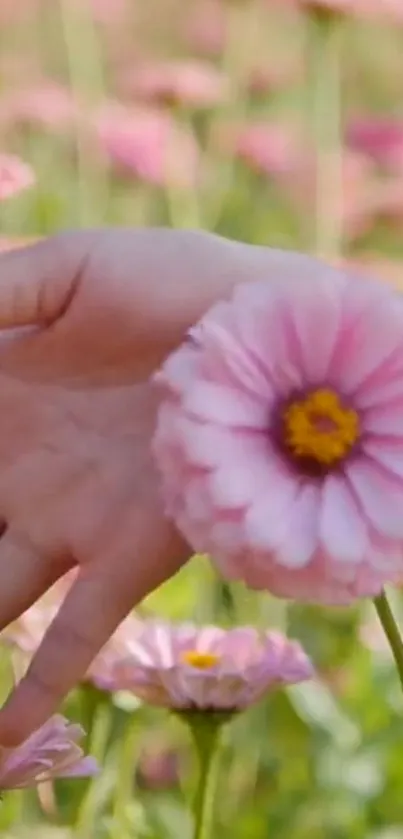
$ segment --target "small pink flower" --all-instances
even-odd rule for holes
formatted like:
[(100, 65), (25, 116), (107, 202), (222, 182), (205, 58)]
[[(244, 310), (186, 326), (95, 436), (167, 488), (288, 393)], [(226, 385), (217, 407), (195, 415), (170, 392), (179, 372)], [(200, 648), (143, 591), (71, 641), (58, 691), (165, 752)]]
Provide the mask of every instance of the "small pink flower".
[(127, 75), (124, 81), (124, 87), (132, 96), (150, 101), (155, 101), (163, 103), (175, 103), (194, 108), (208, 108), (224, 102), (229, 98), (229, 83), (225, 75), (211, 64), (202, 61), (188, 60), (189, 61), (151, 62), (136, 67)]
[(31, 166), (16, 156), (5, 154), (0, 154), (0, 202), (18, 194), (28, 188), (34, 185), (35, 181), (35, 175)]
[(83, 757), (83, 752), (79, 745), (84, 733), (82, 726), (70, 724), (63, 716), (57, 715), (48, 720), (42, 727), (35, 732), (22, 744), (14, 749), (2, 750), (0, 757), (0, 790), (23, 788), (36, 785), (44, 781), (59, 778), (92, 776), (97, 773), (98, 767), (94, 757)]
[(184, 710), (197, 709), (238, 711), (257, 701), (264, 693), (278, 687), (306, 680), (314, 675), (311, 663), (298, 643), (291, 642), (278, 633), (259, 633), (251, 627), (240, 627), (228, 631), (212, 626), (199, 628), (191, 624), (171, 625), (162, 621), (150, 621), (143, 624), (142, 631), (128, 658), (116, 664), (114, 677), (116, 689), (130, 690), (149, 703)]
[(264, 122), (257, 122), (246, 124), (229, 124), (223, 123), (217, 127), (215, 140), (217, 147), (241, 160), (258, 173), (273, 176), (293, 172), (299, 151), (290, 130), (278, 125)]
[(167, 515), (172, 516), (196, 552), (210, 553), (226, 577), (243, 579), (251, 587), (267, 589), (281, 597), (343, 605), (357, 598), (377, 595), (385, 583), (403, 579), (403, 301), (388, 286), (361, 280), (301, 256), (279, 262), (280, 276), (237, 288), (231, 301), (218, 304), (192, 331), (186, 344), (168, 359), (158, 377), (168, 396), (160, 411), (154, 447), (161, 473)]
[(294, 2), (304, 10), (317, 10), (331, 12), (338, 14), (372, 18), (384, 18), (399, 22), (403, 20), (403, 9), (401, 0), (290, 0)]
[(155, 110), (143, 108), (130, 108), (114, 103), (102, 109), (95, 119), (95, 134), (101, 151), (122, 172), (130, 173), (147, 182), (164, 187), (168, 183), (182, 187), (190, 187), (195, 185), (199, 167), (199, 150), (195, 139), (191, 133), (176, 124), (169, 114)]
[(366, 155), (379, 165), (392, 171), (403, 167), (403, 122), (398, 120), (370, 117), (353, 120), (347, 129), (347, 143), (355, 150)]
[(79, 117), (79, 109), (70, 90), (52, 81), (45, 80), (31, 87), (27, 86), (13, 92), (0, 100), (0, 126), (5, 130), (26, 126), (59, 133), (63, 133), (72, 128)]

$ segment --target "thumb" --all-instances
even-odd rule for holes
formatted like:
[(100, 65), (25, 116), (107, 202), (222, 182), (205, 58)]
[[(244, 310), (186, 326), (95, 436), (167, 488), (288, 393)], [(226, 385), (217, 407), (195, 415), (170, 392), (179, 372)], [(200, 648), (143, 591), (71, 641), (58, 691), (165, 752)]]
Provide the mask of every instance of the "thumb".
[(33, 325), (47, 325), (57, 320), (67, 308), (74, 293), (91, 250), (95, 231), (80, 231), (72, 233), (63, 233), (36, 243), (13, 248), (0, 254), (0, 329)]

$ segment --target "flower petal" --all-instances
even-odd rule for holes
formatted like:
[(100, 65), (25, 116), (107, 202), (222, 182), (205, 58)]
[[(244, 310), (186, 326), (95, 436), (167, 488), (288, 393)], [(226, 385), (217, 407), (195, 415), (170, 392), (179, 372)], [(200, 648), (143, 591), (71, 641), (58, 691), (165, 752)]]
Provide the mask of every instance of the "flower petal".
[(318, 527), (320, 503), (320, 489), (316, 485), (308, 483), (302, 486), (291, 507), (289, 512), (286, 532), (278, 551), (278, 563), (288, 568), (302, 568), (310, 562), (317, 546), (318, 540)]
[(374, 464), (369, 461), (359, 460), (347, 464), (345, 468), (346, 474), (353, 488), (359, 503), (369, 523), (373, 526), (375, 530), (391, 538), (403, 538), (403, 482), (388, 476)]
[(273, 486), (272, 495), (259, 498), (246, 513), (245, 524), (247, 539), (254, 548), (272, 550), (280, 545), (284, 538), (289, 524), (289, 511), (298, 491), (298, 482), (292, 478), (286, 478), (279, 475), (279, 479)]
[(358, 507), (354, 497), (345, 478), (341, 475), (331, 475), (325, 480), (322, 492), (322, 506), (319, 530), (320, 539), (326, 552), (337, 561), (349, 563), (359, 563), (362, 559), (368, 543), (366, 522)]
[(264, 398), (254, 398), (240, 390), (205, 381), (197, 381), (195, 385), (186, 392), (183, 401), (183, 407), (186, 412), (203, 420), (207, 420), (233, 427), (239, 427), (263, 429), (267, 426), (270, 406)]

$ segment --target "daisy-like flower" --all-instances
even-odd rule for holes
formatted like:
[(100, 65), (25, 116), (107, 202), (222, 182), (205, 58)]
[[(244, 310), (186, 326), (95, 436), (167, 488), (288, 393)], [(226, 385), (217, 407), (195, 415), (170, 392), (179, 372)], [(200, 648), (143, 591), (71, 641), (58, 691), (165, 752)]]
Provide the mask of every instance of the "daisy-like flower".
[(300, 682), (312, 677), (313, 671), (311, 663), (298, 643), (290, 641), (280, 634), (273, 632), (261, 634), (251, 627), (241, 627), (226, 631), (215, 626), (197, 627), (191, 624), (173, 625), (160, 621), (145, 622), (129, 657), (116, 664), (114, 673), (115, 689), (131, 691), (149, 703), (184, 711), (200, 710), (236, 712), (245, 708), (258, 700), (266, 692), (285, 685)]
[(217, 304), (191, 333), (186, 344), (168, 359), (158, 378), (168, 394), (160, 412), (154, 447), (161, 474), (166, 508), (196, 552), (210, 553), (225, 576), (244, 580), (250, 587), (266, 589), (281, 597), (343, 605), (358, 597), (377, 596), (385, 583), (403, 578), (403, 301), (391, 288), (300, 257), (296, 262), (297, 274), (238, 287), (231, 301)]
[(7, 199), (32, 186), (35, 182), (35, 175), (31, 166), (14, 155), (0, 154), (0, 201)]
[(48, 780), (59, 778), (92, 776), (97, 773), (98, 767), (94, 758), (83, 756), (83, 752), (79, 744), (84, 734), (82, 727), (69, 723), (64, 717), (57, 715), (48, 720), (44, 725), (30, 736), (26, 741), (16, 748), (1, 751), (0, 760), (0, 790), (15, 789), (33, 786)]

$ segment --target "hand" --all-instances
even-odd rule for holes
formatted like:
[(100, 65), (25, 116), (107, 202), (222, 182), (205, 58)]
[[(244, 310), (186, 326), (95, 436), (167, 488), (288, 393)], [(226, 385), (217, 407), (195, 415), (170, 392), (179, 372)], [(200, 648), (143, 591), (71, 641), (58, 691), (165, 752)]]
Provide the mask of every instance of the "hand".
[(92, 659), (134, 604), (176, 571), (189, 555), (189, 550), (163, 515), (150, 448), (158, 405), (158, 392), (148, 379), (170, 350), (179, 344), (188, 328), (218, 299), (228, 294), (236, 283), (291, 270), (311, 269), (312, 261), (304, 257), (238, 244), (204, 233), (160, 230), (71, 232), (0, 257), (0, 352), (0, 516), (5, 528), (0, 543), (0, 629), (19, 616), (60, 576), (77, 564), (79, 574), (27, 673), (0, 714), (0, 743), (8, 747), (21, 741), (46, 719), (85, 672)]

